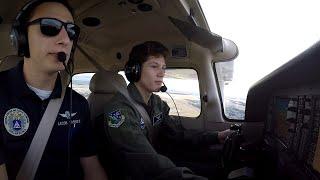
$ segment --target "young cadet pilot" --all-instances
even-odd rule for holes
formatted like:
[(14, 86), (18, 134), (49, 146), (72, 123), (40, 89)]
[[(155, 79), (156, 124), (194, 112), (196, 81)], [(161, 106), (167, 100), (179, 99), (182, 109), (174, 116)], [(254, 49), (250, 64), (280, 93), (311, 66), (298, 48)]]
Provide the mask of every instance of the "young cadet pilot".
[[(156, 95), (152, 93), (159, 91), (162, 85), (166, 67), (165, 59), (169, 51), (161, 43), (153, 41), (147, 41), (134, 47), (130, 53), (125, 69), (126, 76), (130, 83), (127, 88), (132, 99), (144, 107), (152, 122), (148, 123), (133, 106), (122, 94), (118, 93), (106, 105), (104, 115), (97, 118), (96, 123), (97, 131), (101, 140), (100, 144), (105, 144), (98, 153), (103, 165), (113, 170), (111, 174), (107, 173), (115, 179), (123, 179), (127, 178), (143, 180), (144, 179), (206, 179), (206, 178), (195, 175), (188, 168), (178, 167), (168, 158), (158, 153), (159, 141), (163, 138), (176, 144), (183, 142), (187, 142), (194, 145), (208, 145), (223, 142), (226, 136), (230, 134), (230, 130), (219, 132), (209, 132), (191, 131), (184, 129), (180, 123), (169, 116), (169, 106)], [(110, 166), (105, 161), (113, 162)]]
[[(5, 179), (7, 175), (10, 180), (16, 179), (18, 173), (42, 117), (50, 100), (62, 97), (63, 88), (59, 72), (65, 69), (63, 63), (59, 61), (58, 53), (62, 52), (66, 55), (65, 62), (72, 61), (73, 50), (80, 32), (79, 26), (75, 25), (71, 8), (67, 2), (63, 0), (33, 0), (25, 5), (18, 14), (12, 27), (11, 38), (15, 41), (19, 56), (23, 56), (24, 60), (20, 62), (17, 66), (9, 70), (0, 73), (0, 118), (0, 178)], [(106, 179), (106, 175), (97, 159), (95, 145), (92, 140), (93, 138), (89, 120), (90, 117), (88, 105), (86, 99), (74, 91), (72, 97), (72, 113), (70, 113), (70, 95), (72, 90), (68, 87), (57, 116), (34, 178), (35, 179), (77, 179)], [(71, 116), (73, 121), (67, 121)]]

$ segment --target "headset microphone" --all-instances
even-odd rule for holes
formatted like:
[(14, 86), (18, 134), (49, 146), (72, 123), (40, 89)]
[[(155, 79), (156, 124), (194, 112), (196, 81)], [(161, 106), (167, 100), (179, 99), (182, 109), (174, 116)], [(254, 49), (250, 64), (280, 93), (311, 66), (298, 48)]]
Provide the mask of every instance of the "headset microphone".
[(180, 118), (179, 111), (178, 110), (175, 102), (171, 95), (167, 92), (165, 91), (167, 91), (167, 87), (166, 87), (165, 83), (162, 84), (164, 85), (160, 87), (160, 91), (163, 92), (165, 92), (171, 99), (174, 104), (174, 105), (176, 109), (177, 114), (179, 118), (179, 122), (182, 123), (180, 122)]
[(67, 57), (66, 53), (62, 52), (58, 52), (57, 55), (57, 60), (58, 58), (59, 62), (62, 62), (64, 66), (66, 71), (70, 76), (71, 79), (72, 77), (72, 73), (70, 69), (68, 67), (65, 62)]
[(165, 84), (163, 82), (163, 86), (160, 87), (160, 91), (162, 92), (166, 92), (167, 90), (167, 88)]
[(66, 53), (62, 52), (58, 52), (57, 57), (59, 61), (64, 63), (66, 59)]
[[(71, 149), (70, 151), (71, 132), (72, 114), (73, 110), (72, 112), (72, 76), (73, 70), (69, 69), (65, 62), (67, 57), (66, 53), (62, 52), (58, 52), (57, 55), (57, 60), (58, 58), (59, 62), (62, 62), (64, 66), (66, 71), (68, 74), (70, 78), (70, 85), (71, 89), (70, 94), (70, 105), (69, 109), (70, 113), (68, 129), (68, 162), (67, 166), (68, 172), (68, 177), (70, 177), (70, 157)], [(73, 124), (74, 126), (76, 125), (74, 124)]]

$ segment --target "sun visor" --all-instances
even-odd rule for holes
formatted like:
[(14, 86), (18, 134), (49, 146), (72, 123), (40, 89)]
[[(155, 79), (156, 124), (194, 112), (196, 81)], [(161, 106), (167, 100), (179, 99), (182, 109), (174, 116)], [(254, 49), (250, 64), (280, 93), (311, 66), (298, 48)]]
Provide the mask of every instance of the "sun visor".
[(201, 46), (210, 50), (214, 53), (223, 51), (223, 44), (222, 37), (207, 30), (199, 27), (195, 25), (189, 23), (169, 16), (170, 21), (174, 24), (187, 39)]
[(214, 62), (231, 61), (235, 59), (239, 54), (239, 51), (237, 45), (232, 41), (228, 39), (223, 38), (222, 40), (223, 46), (223, 51), (220, 51), (214, 54), (213, 59)]

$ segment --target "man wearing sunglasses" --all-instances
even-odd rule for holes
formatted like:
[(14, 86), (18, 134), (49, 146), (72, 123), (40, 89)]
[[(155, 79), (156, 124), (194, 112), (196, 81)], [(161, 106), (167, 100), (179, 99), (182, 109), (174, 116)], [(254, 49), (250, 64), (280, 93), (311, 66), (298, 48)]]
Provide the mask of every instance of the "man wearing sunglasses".
[[(25, 59), (16, 66), (9, 70), (0, 73), (0, 81), (1, 85), (0, 92), (0, 179), (16, 179), (19, 175), (19, 171), (48, 104), (51, 100), (63, 97), (63, 87), (59, 72), (70, 66), (73, 56), (74, 48), (76, 44), (80, 31), (79, 27), (74, 24), (72, 10), (67, 2), (63, 0), (33, 0), (25, 5), (19, 12), (12, 27), (11, 37), (14, 44), (18, 51), (18, 55)], [(89, 119), (90, 115), (88, 105), (86, 99), (68, 87), (58, 113), (38, 167), (33, 179), (106, 179), (106, 175), (99, 163), (96, 156), (96, 151)], [(30, 177), (22, 177), (25, 179)]]

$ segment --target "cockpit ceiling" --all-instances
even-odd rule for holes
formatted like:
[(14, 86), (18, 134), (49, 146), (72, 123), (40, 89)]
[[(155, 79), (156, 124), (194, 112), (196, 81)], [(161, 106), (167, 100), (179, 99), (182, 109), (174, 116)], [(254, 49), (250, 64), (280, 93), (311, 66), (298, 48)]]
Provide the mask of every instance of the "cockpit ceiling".
[[(171, 0), (171, 6), (169, 6), (167, 0), (163, 0), (159, 1), (155, 0), (145, 0), (142, 2), (149, 5), (153, 8), (148, 11), (141, 11), (138, 4), (131, 3), (126, 0), (101, 0), (85, 1), (71, 0), (72, 5), (76, 8), (76, 15), (77, 13), (76, 21), (82, 27), (82, 32), (79, 43), (82, 43), (91, 46), (94, 48), (98, 48), (106, 52), (111, 48), (116, 47), (122, 47), (138, 41), (161, 39), (165, 41), (172, 38), (172, 41), (185, 42), (186, 40), (184, 37), (170, 21), (167, 16), (184, 17), (185, 15), (175, 8), (175, 3)], [(89, 27), (83, 24), (83, 20), (87, 17), (97, 17), (100, 21), (100, 25), (93, 27)]]
[[(84, 10), (78, 10), (78, 15), (76, 19), (77, 23), (80, 24), (82, 30), (78, 45), (98, 62), (108, 69), (109, 69), (116, 65), (123, 66), (124, 62), (128, 56), (128, 52), (131, 50), (132, 46), (138, 43), (149, 40), (156, 40), (161, 42), (168, 46), (172, 44), (185, 46), (188, 41), (175, 26), (171, 22), (168, 17), (169, 14), (165, 12), (166, 10), (156, 1), (150, 1), (152, 0), (143, 2), (152, 5), (152, 11), (143, 12), (139, 10), (135, 4), (130, 3), (127, 1), (106, 1), (94, 3), (90, 5), (86, 5), (88, 8)], [(87, 26), (83, 24), (83, 20), (87, 17), (97, 17), (100, 21), (100, 25), (93, 27)], [(121, 59), (115, 58), (117, 53), (121, 53)], [(127, 2), (122, 5), (121, 2)], [(76, 68), (81, 68), (80, 66), (76, 66)], [(79, 65), (82, 64), (80, 59)]]
[[(94, 70), (94, 66), (88, 60), (86, 55), (94, 59), (106, 68), (109, 69), (116, 67), (122, 67), (126, 60), (133, 45), (144, 41), (151, 40), (159, 41), (169, 47), (175, 46), (190, 47), (190, 38), (185, 36), (171, 21), (168, 17), (172, 17), (188, 23), (193, 24), (195, 19), (188, 17), (188, 10), (182, 5), (180, 0), (145, 0), (142, 2), (149, 5), (149, 12), (147, 7), (142, 8), (137, 4), (132, 3), (127, 0), (69, 0), (75, 11), (75, 21), (81, 28), (81, 32), (78, 43), (79, 48), (75, 52), (75, 70), (79, 72), (85, 70)], [(6, 4), (0, 5), (0, 15), (3, 19), (3, 23), (0, 26), (0, 39), (4, 44), (0, 50), (0, 58), (14, 53), (13, 49), (6, 44), (9, 44), (8, 36), (12, 22), (17, 12), (26, 1), (16, 0), (1, 2)], [(89, 18), (89, 22), (84, 20)]]
[(84, 43), (91, 46), (95, 48), (101, 48), (106, 50), (113, 47), (119, 47), (131, 42), (147, 40), (152, 40), (156, 38), (165, 40), (167, 39), (171, 39), (174, 41), (185, 41), (185, 38), (170, 21), (166, 16), (162, 16), (153, 12), (148, 14), (134, 16), (129, 19), (125, 19), (120, 22), (106, 23), (102, 19), (101, 25), (95, 28), (89, 27), (83, 27), (81, 36), (79, 40), (80, 43)]

